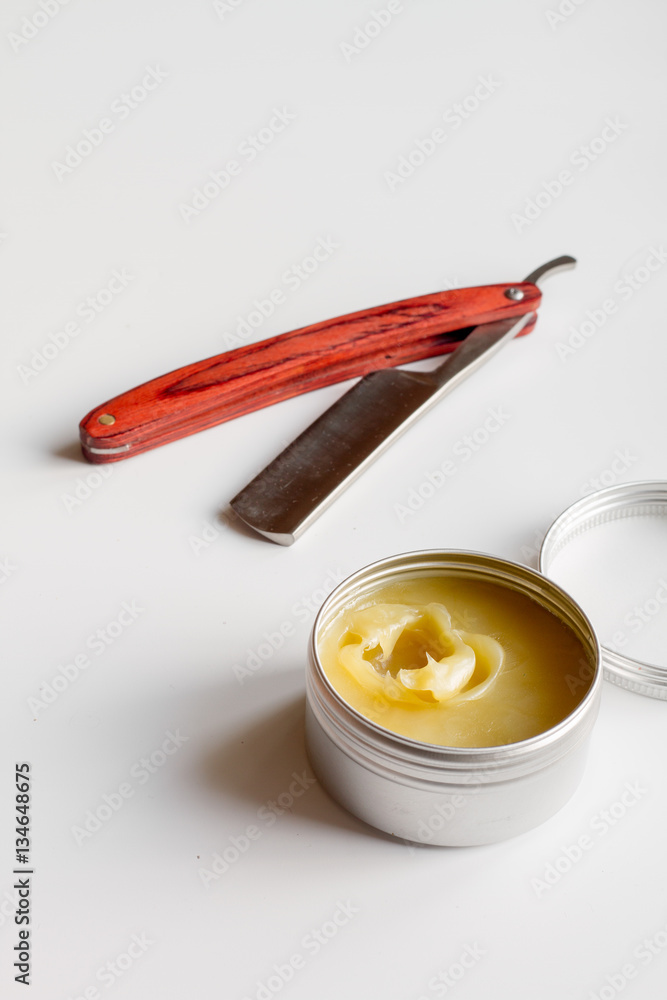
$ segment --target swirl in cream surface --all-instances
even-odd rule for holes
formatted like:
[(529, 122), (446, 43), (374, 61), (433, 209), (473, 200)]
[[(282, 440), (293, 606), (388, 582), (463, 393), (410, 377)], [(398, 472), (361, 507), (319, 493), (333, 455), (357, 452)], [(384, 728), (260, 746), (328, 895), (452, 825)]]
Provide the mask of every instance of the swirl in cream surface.
[(350, 706), (380, 726), (418, 741), (444, 746), (485, 747), (519, 742), (548, 730), (570, 714), (588, 691), (594, 670), (591, 654), (570, 627), (533, 597), (502, 584), (455, 573), (401, 578), (360, 595), (322, 624), (315, 641), (324, 671), (335, 690)]

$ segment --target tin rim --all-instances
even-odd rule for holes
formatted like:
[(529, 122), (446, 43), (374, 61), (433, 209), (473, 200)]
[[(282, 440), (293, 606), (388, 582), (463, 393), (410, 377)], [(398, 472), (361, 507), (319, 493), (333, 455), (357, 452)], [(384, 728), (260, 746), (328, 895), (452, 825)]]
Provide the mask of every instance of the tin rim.
[[(387, 763), (389, 758), (401, 759), (404, 765), (406, 754), (424, 779), (433, 768), (439, 770), (444, 762), (463, 773), (470, 767), (487, 767), (491, 763), (498, 767), (497, 753), (502, 753), (503, 761), (495, 780), (507, 780), (507, 768), (524, 772), (571, 751), (573, 745), (588, 737), (594, 719), (582, 730), (582, 717), (590, 715), (592, 703), (598, 699), (602, 674), (599, 642), (593, 626), (585, 612), (566, 590), (554, 581), (525, 565), (483, 552), (457, 549), (429, 549), (397, 554), (369, 564), (354, 572), (339, 584), (322, 605), (313, 624), (310, 643), (311, 661), (314, 669), (308, 685), (312, 708), (336, 730), (338, 739), (350, 744), (348, 750), (357, 755), (363, 746), (369, 755), (368, 764), (374, 757)], [(325, 620), (337, 612), (361, 585), (370, 589), (395, 572), (434, 571), (439, 562), (443, 568), (458, 570), (468, 575), (479, 575), (518, 590), (536, 600), (563, 620), (594, 653), (595, 669), (588, 691), (571, 713), (554, 726), (529, 738), (512, 743), (480, 747), (455, 747), (416, 740), (394, 732), (369, 719), (346, 701), (329, 680), (319, 658), (317, 636)], [(319, 696), (323, 687), (335, 710)]]
[[(567, 507), (553, 522), (543, 540), (539, 556), (539, 570), (548, 578), (556, 556), (582, 534), (601, 524), (627, 517), (648, 515), (667, 516), (667, 481), (654, 480), (633, 482), (609, 487), (590, 494)], [(645, 696), (667, 700), (667, 667), (626, 656), (601, 644), (604, 678), (612, 683)]]

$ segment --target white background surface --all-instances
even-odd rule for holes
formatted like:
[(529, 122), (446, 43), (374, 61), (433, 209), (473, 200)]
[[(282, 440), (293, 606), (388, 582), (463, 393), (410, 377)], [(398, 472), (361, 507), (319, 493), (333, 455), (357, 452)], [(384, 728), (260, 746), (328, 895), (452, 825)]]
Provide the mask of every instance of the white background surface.
[[(462, 998), (663, 997), (667, 971), (665, 705), (606, 685), (585, 780), (567, 807), (542, 827), (509, 843), (477, 849), (412, 849), (366, 829), (313, 786), (270, 823), (270, 806), (307, 767), (302, 730), (305, 649), (314, 608), (333, 579), (387, 554), (419, 548), (467, 547), (535, 564), (540, 537), (556, 514), (599, 480), (667, 478), (664, 454), (665, 265), (629, 296), (626, 280), (665, 240), (665, 9), (657, 1), (562, 4), (573, 12), (556, 22), (548, 2), (404, 2), (387, 27), (357, 52), (342, 48), (384, 3), (237, 2), (70, 2), (26, 41), (12, 42), (41, 9), (33, 0), (9, 0), (0, 12), (4, 91), (0, 267), (2, 286), (3, 521), (0, 534), (3, 672), (0, 977), (5, 997), (27, 995), (13, 980), (13, 761), (32, 762), (32, 998), (41, 998), (363, 998)], [(218, 515), (235, 492), (342, 391), (334, 385), (121, 463), (87, 495), (76, 425), (89, 408), (142, 381), (225, 349), (239, 319), (277, 287), (287, 299), (255, 332), (256, 340), (351, 310), (448, 287), (516, 280), (561, 252), (577, 256), (579, 268), (547, 283), (537, 331), (504, 351), (398, 443), (292, 549), (281, 548), (227, 526)], [(285, 107), (296, 119), (189, 224), (180, 209), (274, 114)], [(432, 156), (392, 190), (385, 175), (437, 126), (448, 136)], [(106, 116), (115, 124), (100, 146), (59, 179), (54, 165)], [(233, 670), (286, 622), (295, 633), (242, 685)], [(311, 252), (320, 237), (339, 245), (297, 292), (281, 276)], [(457, 474), (412, 514), (400, 510), (438, 464), (454, 456)], [(133, 793), (97, 832), (77, 843), (76, 827), (128, 781)], [(123, 268), (133, 280), (91, 323), (76, 310)], [(206, 886), (201, 874), (252, 824), (261, 834), (229, 869)], [(141, 82), (149, 66), (167, 76), (127, 117), (110, 111), (114, 101)], [(473, 94), (481, 76), (495, 80), (495, 91), (457, 128), (444, 113)], [(466, 461), (460, 442), (483, 425), (491, 406), (507, 413), (503, 426)], [(116, 620), (124, 601), (142, 612), (100, 655), (93, 634)], [(548, 889), (536, 883), (585, 834), (593, 846)], [(177, 730), (189, 739), (146, 780), (139, 764)], [(578, 150), (600, 136), (608, 118), (622, 122), (622, 131), (584, 171)], [(91, 664), (49, 704), (35, 702), (79, 653)], [(574, 180), (528, 223), (526, 205), (566, 168)], [(341, 913), (340, 901), (357, 911), (316, 954), (307, 935)], [(76, 319), (81, 331), (38, 372), (35, 352)], [(618, 308), (591, 337), (567, 340), (610, 297)], [(455, 966), (467, 946), (481, 956), (452, 988), (433, 978)], [(126, 952), (134, 934), (152, 943), (120, 975), (104, 970)], [(305, 963), (280, 990), (263, 985), (298, 952)], [(618, 806), (628, 782), (637, 789), (632, 806)], [(609, 827), (601, 811), (623, 814)]]

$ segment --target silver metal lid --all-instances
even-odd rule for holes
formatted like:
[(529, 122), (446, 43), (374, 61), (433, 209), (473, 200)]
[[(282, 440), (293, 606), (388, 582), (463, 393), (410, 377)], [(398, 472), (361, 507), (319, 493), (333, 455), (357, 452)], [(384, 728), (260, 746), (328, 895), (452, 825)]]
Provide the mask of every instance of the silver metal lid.
[(646, 696), (667, 700), (667, 481), (647, 481), (624, 484), (597, 491), (572, 504), (552, 524), (542, 543), (539, 559), (539, 571), (561, 585), (582, 606), (593, 622), (600, 639), (605, 678), (613, 683)]

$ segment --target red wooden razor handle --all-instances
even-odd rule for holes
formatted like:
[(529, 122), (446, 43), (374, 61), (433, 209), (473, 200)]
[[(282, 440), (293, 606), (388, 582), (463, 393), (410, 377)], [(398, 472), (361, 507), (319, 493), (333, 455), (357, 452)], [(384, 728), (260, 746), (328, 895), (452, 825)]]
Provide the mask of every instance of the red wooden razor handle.
[[(532, 283), (515, 283), (451, 290), (392, 303), (338, 317), (233, 350), (168, 373), (116, 397), (91, 411), (79, 425), (84, 457), (95, 463), (118, 461), (292, 396), (377, 370), (453, 351), (470, 327), (532, 312), (538, 308), (542, 293)], [(518, 288), (524, 293), (518, 302), (505, 294), (509, 288)], [(521, 330), (528, 333), (534, 323)]]

